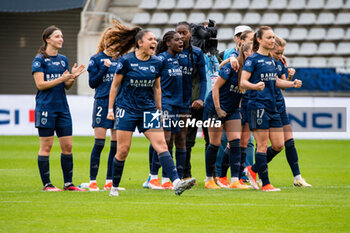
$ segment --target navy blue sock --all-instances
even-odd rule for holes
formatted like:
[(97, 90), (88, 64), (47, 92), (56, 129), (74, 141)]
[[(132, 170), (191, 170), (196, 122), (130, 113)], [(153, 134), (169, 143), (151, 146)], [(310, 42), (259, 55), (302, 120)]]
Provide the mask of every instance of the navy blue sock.
[(179, 178), (182, 179), (183, 177), (185, 164), (186, 162), (186, 148), (176, 148), (175, 154), (176, 162), (176, 167), (178, 174)]
[(293, 175), (293, 176), (300, 175), (300, 171), (298, 161), (298, 155), (295, 146), (294, 139), (292, 138), (285, 142), (285, 149), (287, 160), (292, 171)]
[(117, 160), (114, 156), (113, 161), (113, 166), (112, 170), (113, 170), (112, 174), (113, 178), (113, 187), (119, 187), (119, 185), (122, 175), (124, 167), (125, 161), (121, 161)]
[(216, 159), (217, 153), (219, 149), (219, 146), (214, 146), (216, 145), (209, 144), (209, 145), (206, 152), (205, 156), (206, 172), (206, 176), (208, 177), (212, 177), (214, 176)]
[(153, 155), (151, 167), (150, 172), (151, 175), (158, 175), (159, 170), (161, 166), (157, 152), (154, 149), (153, 151)]
[[(171, 147), (172, 148), (168, 148), (168, 150), (170, 154), (172, 159), (173, 159), (173, 148)], [(162, 177), (167, 177), (168, 179), (168, 177), (163, 167), (162, 170)], [(159, 160), (158, 155), (156, 152), (157, 159)], [(161, 166), (160, 164), (159, 166)]]
[(117, 141), (111, 141), (109, 156), (108, 158), (107, 171), (106, 179), (112, 180), (111, 179), (113, 178), (112, 174), (113, 160), (116, 154), (117, 150)]
[(272, 146), (271, 146), (267, 148), (267, 153), (266, 160), (267, 158), (267, 163), (268, 163), (281, 151), (277, 151), (273, 150)]
[(227, 172), (230, 165), (229, 163), (229, 159), (230, 149), (227, 147), (226, 147), (223, 154), (221, 166), (221, 171), (219, 175), (218, 173), (219, 177), (225, 177), (227, 176)]
[(241, 161), (240, 168), (239, 179), (243, 178), (242, 177), (245, 166), (246, 156), (246, 152), (247, 148), (243, 147), (241, 147)]
[(231, 171), (231, 177), (239, 177), (241, 160), (240, 140), (241, 139), (236, 139), (234, 140), (229, 141), (230, 149), (229, 160)]
[(49, 162), (49, 156), (42, 156), (38, 155), (38, 164), (39, 170), (43, 185), (44, 186), (51, 183), (50, 179)]
[(165, 172), (172, 182), (177, 179), (179, 178), (174, 162), (171, 156), (170, 155), (169, 151), (165, 151), (165, 152), (159, 154), (159, 160)]
[(65, 154), (61, 153), (61, 165), (63, 173), (64, 179), (64, 183), (70, 183), (72, 182), (73, 170), (73, 161), (72, 154)]
[(191, 147), (187, 147), (186, 150), (186, 161), (185, 165), (183, 178), (187, 178), (192, 177), (191, 170), (191, 162), (190, 164), (191, 156), (191, 152), (192, 148)]
[(262, 181), (263, 185), (264, 186), (270, 183), (268, 175), (268, 168), (266, 158), (266, 154), (264, 153), (256, 152), (255, 156), (257, 168), (258, 168), (258, 173), (259, 177)]
[(100, 156), (105, 144), (105, 139), (95, 139), (94, 147), (93, 148), (91, 153), (90, 162), (90, 180), (96, 180), (97, 175), (98, 173), (100, 161)]
[(150, 143), (149, 150), (149, 168), (151, 172), (151, 170), (152, 163), (153, 157), (154, 149), (152, 145)]

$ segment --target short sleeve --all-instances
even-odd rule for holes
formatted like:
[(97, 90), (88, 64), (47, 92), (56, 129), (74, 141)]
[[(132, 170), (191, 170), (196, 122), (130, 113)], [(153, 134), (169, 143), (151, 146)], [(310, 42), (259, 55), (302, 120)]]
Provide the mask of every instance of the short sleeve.
[(285, 74), (286, 78), (288, 78), (288, 68), (283, 65), (282, 68), (283, 66), (282, 70), (282, 74)]
[(44, 74), (44, 68), (45, 70), (44, 65), (45, 67), (44, 60), (41, 58), (43, 57), (36, 56), (33, 61), (32, 64), (32, 74), (34, 74), (34, 72), (43, 72)]
[(125, 59), (123, 58), (125, 57), (121, 57), (120, 61), (119, 59), (117, 66), (116, 64), (116, 69), (115, 73), (118, 74), (125, 75), (127, 71), (128, 63), (129, 62)]
[(230, 77), (232, 71), (233, 71), (231, 67), (230, 63), (225, 64), (222, 68), (221, 68), (219, 72), (219, 76), (226, 80), (228, 80)]
[(255, 64), (254, 59), (253, 59), (250, 57), (248, 57), (245, 62), (242, 70), (247, 71), (252, 73), (255, 67)]

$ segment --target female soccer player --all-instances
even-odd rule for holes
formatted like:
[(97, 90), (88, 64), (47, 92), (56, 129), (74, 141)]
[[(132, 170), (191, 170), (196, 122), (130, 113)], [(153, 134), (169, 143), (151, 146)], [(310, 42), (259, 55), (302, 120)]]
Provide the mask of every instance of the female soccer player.
[[(118, 189), (124, 166), (130, 147), (133, 133), (136, 127), (147, 137), (158, 154), (161, 165), (171, 180), (174, 186), (175, 194), (179, 195), (187, 189), (191, 188), (195, 182), (195, 178), (185, 181), (181, 181), (178, 175), (173, 161), (168, 150), (164, 136), (164, 133), (160, 125), (161, 98), (160, 75), (162, 71), (162, 63), (159, 58), (153, 56), (157, 45), (156, 39), (153, 33), (148, 30), (142, 30), (138, 27), (132, 28), (131, 29), (118, 23), (117, 30), (111, 32), (111, 38), (118, 42), (117, 53), (122, 56), (132, 48), (136, 47), (136, 51), (127, 54), (121, 57), (111, 87), (109, 99), (109, 112), (107, 118), (114, 121), (113, 105), (116, 101), (115, 126), (117, 130), (117, 152), (113, 161), (113, 186), (109, 196), (119, 196)], [(116, 100), (117, 93), (118, 89), (118, 96)]]
[[(255, 157), (258, 172), (263, 184), (262, 191), (280, 191), (280, 189), (273, 187), (270, 183), (268, 176), (268, 168), (266, 158), (267, 148), (269, 137), (273, 148), (276, 151), (281, 151), (283, 148), (283, 130), (281, 120), (276, 107), (275, 90), (275, 86), (282, 88), (294, 87), (298, 88), (302, 85), (300, 80), (294, 80), (294, 82), (287, 81), (276, 78), (276, 73), (275, 62), (269, 55), (270, 50), (274, 47), (274, 34), (271, 28), (267, 26), (261, 26), (254, 35), (253, 48), (254, 53), (247, 59), (243, 68), (242, 77), (242, 88), (249, 89), (248, 112), (248, 116), (249, 126), (252, 131), (257, 144), (257, 149)], [(250, 167), (249, 165), (246, 169), (250, 181), (254, 189), (259, 189)]]
[[(301, 187), (311, 187), (312, 185), (308, 184), (301, 176), (298, 161), (298, 155), (295, 147), (292, 130), (286, 110), (285, 101), (282, 92), (280, 88), (275, 87), (276, 99), (276, 104), (277, 110), (280, 115), (283, 127), (284, 141), (286, 157), (293, 174), (294, 178), (294, 186)], [(276, 63), (276, 71), (278, 77), (284, 80), (288, 77), (288, 80), (291, 80), (295, 72), (294, 68), (289, 68), (289, 71), (284, 65), (281, 60), (286, 44), (285, 40), (275, 35), (275, 43), (274, 47), (271, 51), (271, 55), (272, 55)], [(270, 146), (267, 150), (267, 164), (281, 151), (276, 151)], [(251, 168), (252, 172), (257, 172), (256, 165)]]
[(116, 132), (113, 128), (114, 121), (109, 120), (107, 119), (109, 95), (110, 88), (116, 68), (117, 63), (115, 50), (117, 45), (109, 43), (109, 39), (106, 35), (113, 29), (109, 26), (102, 34), (98, 47), (97, 53), (91, 57), (88, 68), (89, 76), (89, 86), (95, 90), (93, 113), (92, 120), (93, 118), (92, 127), (94, 128), (95, 142), (91, 153), (90, 162), (90, 178), (89, 191), (99, 191), (99, 187), (97, 186), (96, 179), (99, 167), (101, 153), (104, 147), (107, 129), (111, 129), (111, 142), (107, 168), (106, 182), (104, 186), (104, 190), (110, 190), (112, 186), (112, 169), (113, 159), (116, 153), (117, 139)]
[(64, 190), (73, 191), (87, 191), (73, 185), (72, 181), (73, 169), (72, 146), (72, 121), (68, 104), (66, 97), (65, 90), (70, 88), (74, 84), (75, 80), (80, 74), (84, 72), (84, 64), (78, 67), (75, 63), (72, 69), (72, 73), (69, 73), (68, 59), (63, 55), (59, 54), (58, 51), (62, 47), (63, 41), (63, 35), (61, 30), (55, 26), (50, 26), (44, 30), (42, 35), (43, 43), (32, 63), (32, 72), (36, 86), (38, 90), (36, 97), (35, 118), (35, 126), (38, 130), (40, 141), (40, 147), (38, 155), (38, 163), (40, 175), (44, 186), (43, 191), (63, 191), (53, 186), (50, 180), (49, 160), (49, 156), (53, 142), (55, 131), (59, 140), (61, 149), (61, 163), (64, 179)]
[[(231, 169), (231, 183), (228, 188), (241, 189), (248, 189), (248, 186), (240, 182), (239, 178), (241, 159), (240, 143), (241, 123), (239, 108), (243, 90), (240, 86), (240, 77), (242, 70), (235, 71), (231, 68), (231, 64), (228, 63), (220, 69), (219, 76), (211, 92), (205, 102), (203, 121), (213, 118), (220, 119), (223, 124), (221, 127), (209, 127), (209, 134), (210, 144), (207, 149), (206, 154), (206, 172), (207, 176), (205, 184), (205, 187), (211, 189), (218, 189), (221, 187), (216, 185), (213, 178), (215, 166), (216, 155), (220, 145), (223, 129), (225, 130), (229, 144), (229, 162)], [(238, 59), (243, 63), (246, 58), (252, 54), (252, 43), (247, 43), (246, 45), (242, 45), (240, 49), (240, 54)]]

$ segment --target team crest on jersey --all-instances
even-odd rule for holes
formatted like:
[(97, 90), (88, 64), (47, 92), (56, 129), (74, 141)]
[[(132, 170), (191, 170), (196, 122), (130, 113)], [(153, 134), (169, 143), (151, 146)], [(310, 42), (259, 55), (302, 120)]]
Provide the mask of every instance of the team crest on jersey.
[(97, 117), (96, 119), (96, 123), (99, 124), (101, 123), (101, 118)]
[(66, 63), (65, 65), (65, 61), (62, 60), (60, 61), (62, 66), (65, 67)]
[(153, 74), (155, 71), (155, 67), (154, 66), (150, 66), (150, 69)]
[(266, 61), (264, 62), (268, 65), (270, 65), (274, 62), (270, 61)]
[(94, 65), (94, 61), (92, 60), (89, 61), (89, 66), (90, 66)]
[(160, 56), (158, 57), (162, 62), (165, 58), (163, 56)]
[(41, 121), (42, 125), (46, 125), (47, 121), (47, 118), (41, 118)]
[(230, 72), (230, 68), (226, 68), (224, 71), (225, 74), (229, 74)]
[(116, 68), (118, 70), (120, 70), (123, 66), (124, 65), (120, 62), (118, 62), (118, 64)]
[(33, 65), (35, 68), (39, 68), (41, 65), (42, 64), (38, 61), (35, 61)]
[(282, 71), (282, 69), (281, 65), (278, 65), (278, 70), (281, 71)]
[(252, 63), (251, 60), (247, 60), (245, 63), (246, 66), (251, 66)]
[(257, 124), (260, 125), (262, 124), (262, 119), (257, 119)]

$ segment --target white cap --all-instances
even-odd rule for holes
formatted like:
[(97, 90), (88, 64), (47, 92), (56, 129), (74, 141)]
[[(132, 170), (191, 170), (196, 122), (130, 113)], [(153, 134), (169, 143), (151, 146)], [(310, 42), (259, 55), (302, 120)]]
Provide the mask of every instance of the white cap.
[(238, 35), (236, 34), (241, 33), (245, 31), (252, 30), (251, 27), (244, 25), (240, 25), (236, 27), (235, 28), (234, 35)]

